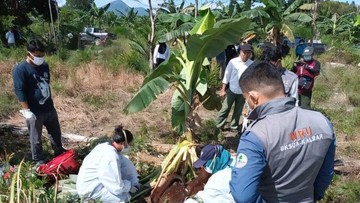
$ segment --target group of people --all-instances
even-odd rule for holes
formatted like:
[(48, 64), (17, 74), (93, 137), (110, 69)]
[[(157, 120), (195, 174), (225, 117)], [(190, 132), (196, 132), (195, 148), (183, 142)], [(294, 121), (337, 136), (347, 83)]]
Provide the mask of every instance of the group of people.
[[(55, 157), (66, 151), (63, 147), (61, 139), (61, 131), (58, 116), (51, 97), (50, 80), (50, 72), (48, 64), (45, 61), (45, 46), (38, 40), (31, 40), (27, 47), (26, 59), (15, 66), (13, 70), (13, 78), (14, 90), (21, 106), (20, 112), (25, 119), (28, 129), (30, 140), (32, 159), (37, 166), (46, 163), (43, 153), (42, 142), (42, 127), (46, 127)], [(129, 151), (129, 145), (133, 139), (132, 133), (121, 126), (117, 126), (114, 131), (111, 141), (96, 146), (84, 160), (80, 169), (77, 181), (77, 190), (80, 195), (86, 198), (99, 199), (103, 202), (126, 202), (130, 200), (130, 193), (135, 193), (140, 187), (138, 178), (138, 174), (132, 162), (123, 154)]]
[[(287, 68), (282, 66), (282, 59), (284, 52), (284, 48), (281, 46), (274, 46), (270, 43), (260, 47), (263, 49), (262, 60), (269, 62), (278, 72), (282, 79), (284, 87), (285, 95), (296, 99), (296, 106), (300, 106), (304, 108), (311, 109), (311, 104), (312, 90), (314, 86), (315, 77), (319, 75), (320, 71), (320, 62), (314, 59), (314, 51), (313, 47), (305, 47), (302, 52), (300, 61), (294, 63), (293, 67)], [(225, 96), (221, 109), (218, 114), (216, 122), (216, 127), (224, 131), (227, 118), (233, 105), (234, 107), (230, 124), (230, 130), (236, 132), (244, 127), (240, 128), (239, 122), (243, 111), (244, 103), (248, 110), (248, 104), (245, 103), (242, 90), (238, 85), (238, 81), (243, 73), (253, 62), (251, 59), (253, 52), (250, 44), (244, 44), (240, 46), (240, 52), (238, 56), (230, 60), (226, 67), (222, 81), (222, 87), (220, 91), (220, 96)], [(246, 125), (248, 119), (247, 115), (244, 115), (242, 125)]]
[[(222, 151), (217, 145), (204, 148), (199, 160), (194, 164), (194, 168), (203, 167), (214, 175), (209, 179), (208, 184), (215, 184), (222, 180), (226, 182), (219, 187), (205, 186), (204, 192), (195, 195), (207, 203), (219, 198), (226, 202), (313, 202), (321, 199), (333, 176), (335, 149), (335, 137), (332, 125), (327, 118), (318, 112), (302, 108), (304, 104), (310, 105), (311, 94), (315, 76), (319, 74), (320, 64), (313, 57), (314, 51), (312, 47), (306, 47), (302, 55), (302, 60), (294, 65), (293, 70), (296, 74), (287, 70), (282, 66), (281, 59), (282, 52), (278, 47), (268, 46), (264, 52), (264, 60), (256, 62), (251, 61), (252, 47), (248, 44), (242, 44), (240, 48), (240, 55), (229, 61), (225, 71), (221, 95), (226, 96), (224, 103), (217, 120), (217, 124), (219, 128), (223, 127), (233, 102), (235, 107), (231, 125), (231, 129), (238, 130), (241, 111), (244, 104), (249, 110), (248, 118), (252, 121), (242, 134), (236, 156), (230, 165), (227, 153), (215, 153), (219, 159), (220, 165), (215, 165), (213, 161), (200, 161), (204, 156), (210, 153), (210, 157), (214, 157), (214, 152)], [(29, 130), (32, 158), (38, 165), (45, 162), (42, 150), (42, 143), (41, 139), (42, 127), (46, 127), (54, 152), (55, 157), (65, 151), (62, 145), (59, 120), (51, 98), (49, 65), (45, 62), (45, 47), (39, 40), (33, 40), (28, 43), (26, 59), (15, 67), (13, 71), (14, 90), (22, 108), (20, 111), (26, 121)], [(103, 202), (126, 202), (130, 200), (131, 194), (139, 190), (140, 185), (135, 167), (124, 154), (129, 151), (129, 147), (133, 139), (133, 134), (121, 126), (117, 126), (114, 130), (111, 141), (97, 145), (84, 160), (80, 169), (77, 181), (77, 192), (84, 198), (99, 199)], [(218, 197), (206, 201), (206, 190)]]

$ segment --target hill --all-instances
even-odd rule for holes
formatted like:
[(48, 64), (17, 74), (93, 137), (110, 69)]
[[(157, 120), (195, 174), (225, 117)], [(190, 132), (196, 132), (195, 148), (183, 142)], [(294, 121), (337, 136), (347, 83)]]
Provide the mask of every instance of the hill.
[[(129, 12), (132, 7), (131, 7), (127, 4), (121, 0), (116, 0), (112, 2), (108, 10), (109, 11), (113, 11), (117, 14), (120, 15), (122, 14), (117, 11), (120, 11), (125, 14), (125, 13)], [(134, 7), (134, 11), (140, 16), (143, 16), (148, 14), (146, 10), (146, 8), (142, 7)]]

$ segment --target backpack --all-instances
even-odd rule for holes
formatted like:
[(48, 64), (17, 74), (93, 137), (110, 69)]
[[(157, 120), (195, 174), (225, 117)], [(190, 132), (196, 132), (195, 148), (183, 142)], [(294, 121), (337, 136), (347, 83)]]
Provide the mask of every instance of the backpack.
[(77, 174), (79, 170), (80, 166), (79, 162), (75, 159), (76, 155), (75, 150), (71, 149), (64, 152), (58, 156), (56, 157), (46, 164), (41, 164), (35, 171), (41, 175), (44, 175), (51, 180), (56, 180), (57, 178), (61, 178), (61, 176), (72, 174)]

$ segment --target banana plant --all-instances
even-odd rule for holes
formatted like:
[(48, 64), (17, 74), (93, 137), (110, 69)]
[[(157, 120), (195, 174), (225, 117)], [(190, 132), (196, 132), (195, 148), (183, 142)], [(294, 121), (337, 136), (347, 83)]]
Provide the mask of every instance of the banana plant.
[(252, 19), (256, 19), (260, 21), (260, 25), (265, 27), (268, 35), (266, 40), (276, 45), (279, 44), (281, 36), (282, 35), (286, 36), (290, 41), (294, 41), (294, 36), (292, 31), (288, 23), (294, 22), (303, 23), (309, 23), (312, 21), (312, 17), (305, 13), (296, 12), (296, 10), (306, 1), (302, 0), (296, 0), (286, 8), (284, 1), (280, 0), (262, 0), (262, 3), (266, 6), (263, 8), (256, 8), (241, 13), (241, 16)]
[(208, 90), (206, 77), (207, 71), (202, 65), (208, 63), (207, 57), (213, 57), (224, 50), (227, 45), (235, 43), (242, 34), (252, 28), (248, 19), (237, 19), (223, 23), (215, 23), (215, 19), (213, 14), (208, 8), (206, 14), (201, 20), (197, 22), (191, 31), (191, 35), (186, 46), (179, 41), (180, 47), (180, 51), (173, 51), (169, 59), (163, 63), (154, 71), (144, 79), (143, 85), (123, 110), (128, 113), (134, 113), (142, 110), (149, 106), (158, 96), (171, 87), (176, 87), (171, 102), (172, 114), (171, 118), (173, 127), (177, 129), (181, 134), (187, 130), (192, 131), (196, 120), (196, 110), (200, 104), (198, 97), (205, 94)]

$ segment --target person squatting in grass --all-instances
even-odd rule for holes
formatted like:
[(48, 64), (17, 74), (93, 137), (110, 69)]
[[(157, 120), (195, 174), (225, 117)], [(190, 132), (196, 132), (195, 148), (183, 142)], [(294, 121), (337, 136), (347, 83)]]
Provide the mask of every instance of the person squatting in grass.
[(77, 179), (76, 188), (80, 197), (87, 199), (100, 200), (105, 203), (128, 202), (131, 197), (131, 193), (136, 193), (140, 187), (138, 176), (136, 169), (132, 162), (125, 156), (122, 154), (129, 152), (130, 144), (133, 140), (133, 136), (132, 133), (121, 126), (115, 127), (111, 141), (99, 144), (86, 156), (79, 171)]
[(266, 62), (259, 62), (246, 69), (240, 79), (240, 86), (243, 91), (243, 95), (252, 110), (249, 116), (253, 121), (240, 138), (235, 165), (233, 169), (230, 184), (231, 192), (236, 202), (306, 202), (311, 203), (322, 199), (325, 191), (331, 182), (333, 175), (335, 151), (335, 137), (333, 127), (329, 120), (319, 112), (305, 109), (295, 106), (295, 98), (285, 96), (283, 82), (277, 70), (270, 64)]
[(55, 156), (59, 155), (66, 150), (62, 147), (61, 136), (61, 131), (57, 113), (51, 97), (50, 82), (50, 73), (48, 64), (44, 61), (45, 51), (45, 47), (39, 40), (32, 40), (28, 43), (26, 60), (20, 63), (14, 67), (13, 74), (14, 91), (20, 103), (22, 108), (21, 112), (26, 121), (30, 137), (32, 159), (38, 164), (44, 163), (44, 160), (41, 135), (43, 126), (45, 126), (47, 130)]
[(216, 127), (220, 129), (224, 127), (228, 116), (232, 106), (235, 102), (235, 106), (231, 121), (231, 130), (239, 130), (239, 122), (243, 107), (244, 103), (244, 99), (242, 95), (242, 91), (239, 85), (239, 79), (242, 74), (253, 62), (250, 58), (252, 53), (252, 48), (250, 44), (245, 44), (240, 46), (240, 53), (239, 57), (233, 58), (229, 63), (226, 68), (223, 80), (222, 90), (221, 88), (220, 96), (226, 96), (221, 109), (218, 114), (216, 122)]
[(314, 86), (315, 77), (319, 75), (320, 73), (320, 66), (321, 66), (320, 62), (316, 60), (313, 58), (314, 52), (314, 48), (312, 47), (306, 47), (303, 53), (301, 61), (294, 64), (292, 71), (298, 75), (299, 85), (298, 83), (299, 105), (300, 106), (304, 108), (310, 109), (311, 107), (312, 90)]

